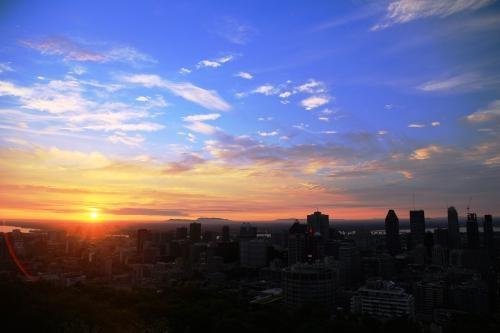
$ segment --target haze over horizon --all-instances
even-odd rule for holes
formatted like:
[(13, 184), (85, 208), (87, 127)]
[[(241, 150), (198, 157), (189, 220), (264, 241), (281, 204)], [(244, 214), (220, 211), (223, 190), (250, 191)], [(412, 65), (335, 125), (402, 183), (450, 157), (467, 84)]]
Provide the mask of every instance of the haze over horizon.
[(116, 1), (53, 2), (31, 1), (1, 2), (0, 10), (0, 219), (71, 221), (159, 221), (210, 216), (240, 221), (264, 221), (294, 217), (301, 218), (318, 209), (336, 219), (383, 219), (390, 207), (404, 220), (413, 206), (425, 210), (427, 217), (445, 217), (447, 206), (455, 206), (462, 216), (467, 206), (479, 214), (500, 215), (500, 4), (495, 0), (421, 1), (418, 6), (409, 0), (392, 1), (314, 2), (215, 2), (167, 3), (151, 0), (133, 4)]

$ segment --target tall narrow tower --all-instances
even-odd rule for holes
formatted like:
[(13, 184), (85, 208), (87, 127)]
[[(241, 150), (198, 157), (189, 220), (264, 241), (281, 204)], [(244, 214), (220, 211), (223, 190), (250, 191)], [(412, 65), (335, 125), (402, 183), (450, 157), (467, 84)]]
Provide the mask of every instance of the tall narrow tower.
[(388, 252), (392, 255), (398, 254), (401, 250), (400, 238), (399, 235), (399, 221), (395, 211), (391, 209), (388, 212), (385, 220), (386, 242), (386, 248)]
[(478, 249), (480, 244), (478, 226), (477, 219), (477, 215), (474, 213), (468, 213), (467, 216), (467, 221), (466, 225), (467, 233), (467, 245), (469, 249)]
[(448, 243), (450, 248), (454, 248), (456, 249), (460, 247), (460, 234), (459, 229), (458, 214), (456, 208), (452, 206), (448, 208), (448, 233), (449, 241)]
[(412, 239), (415, 245), (424, 243), (425, 233), (425, 215), (423, 210), (411, 210), (410, 213), (410, 228)]

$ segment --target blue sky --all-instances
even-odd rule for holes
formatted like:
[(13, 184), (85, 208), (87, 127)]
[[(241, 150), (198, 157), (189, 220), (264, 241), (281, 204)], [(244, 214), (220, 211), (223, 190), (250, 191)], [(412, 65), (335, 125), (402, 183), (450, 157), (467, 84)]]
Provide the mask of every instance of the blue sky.
[[(407, 209), (415, 192), (418, 204), (434, 216), (444, 215), (446, 204), (454, 204), (463, 211), (471, 195), (478, 213), (498, 213), (500, 150), (498, 142), (500, 117), (500, 6), (493, 0), (400, 1), (216, 1), (163, 2), (83, 1), (5, 1), (0, 6), (0, 122), (2, 158), (2, 196), (11, 195), (2, 208), (5, 217), (18, 217), (28, 210), (34, 215), (41, 210), (51, 219), (61, 213), (97, 209), (111, 218), (147, 218), (212, 215), (264, 219), (306, 213), (315, 206), (344, 218), (376, 217), (388, 208)], [(116, 190), (133, 189), (127, 198), (101, 191), (103, 187)], [(37, 200), (50, 192), (55, 196), (42, 208)], [(73, 190), (74, 197), (65, 201), (62, 194)], [(122, 172), (120, 179), (105, 176)], [(29, 186), (31, 196), (20, 190)]]

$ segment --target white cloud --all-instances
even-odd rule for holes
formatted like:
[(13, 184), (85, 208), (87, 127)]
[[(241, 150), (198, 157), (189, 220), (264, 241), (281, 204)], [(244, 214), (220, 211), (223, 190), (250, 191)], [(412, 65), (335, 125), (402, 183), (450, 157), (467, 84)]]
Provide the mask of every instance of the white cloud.
[(119, 143), (134, 147), (138, 146), (146, 140), (143, 136), (139, 135), (130, 136), (123, 132), (115, 132), (114, 134), (108, 137), (109, 141), (115, 144)]
[(273, 95), (279, 92), (279, 90), (272, 85), (268, 84), (264, 84), (264, 85), (258, 87), (251, 92), (261, 94), (268, 96)]
[(419, 19), (429, 17), (446, 17), (464, 11), (473, 11), (488, 5), (494, 2), (494, 0), (400, 0), (394, 1), (394, 0), (388, 5), (386, 15), (383, 21), (373, 26), (370, 30), (374, 31), (381, 30), (389, 27), (395, 24), (401, 24), (410, 22)]
[(376, 134), (381, 135), (386, 135), (388, 132), (389, 131), (381, 130)]
[(432, 123), (431, 121), (431, 126), (436, 127), (436, 126), (440, 126), (442, 124), (438, 121), (433, 121)]
[(310, 79), (309, 81), (303, 84), (298, 86), (295, 88), (298, 92), (314, 94), (324, 93), (326, 90), (325, 85), (323, 82), (317, 81), (313, 79)]
[(318, 120), (326, 122), (330, 121), (329, 120), (329, 118), (327, 117), (318, 117)]
[(411, 128), (424, 128), (425, 126), (424, 124), (420, 124), (412, 123), (413, 124), (409, 124), (408, 127)]
[(150, 99), (150, 97), (146, 96), (140, 96), (136, 98), (136, 101), (145, 102), (149, 101)]
[(201, 88), (187, 82), (180, 83), (176, 83), (163, 79), (156, 75), (148, 74), (138, 74), (136, 75), (128, 75), (120, 77), (122, 80), (129, 83), (139, 84), (151, 88), (155, 87), (167, 89), (172, 93), (185, 99), (200, 105), (208, 109), (227, 111), (232, 107), (214, 91)]
[(217, 131), (217, 127), (211, 125), (203, 122), (205, 121), (209, 121), (218, 119), (221, 115), (215, 113), (211, 114), (206, 114), (190, 115), (182, 118), (184, 121), (190, 124), (185, 125), (186, 128), (191, 130), (191, 131), (208, 135), (213, 134)]
[(220, 118), (221, 115), (216, 113), (211, 113), (213, 114), (205, 114), (191, 115), (184, 117), (183, 118), (184, 121), (191, 122), (195, 122), (212, 120), (216, 120), (216, 119)]
[(321, 96), (312, 96), (305, 99), (301, 101), (301, 105), (307, 110), (311, 110), (318, 107), (322, 106), (326, 104), (331, 100), (328, 96), (323, 95)]
[(10, 63), (0, 63), (0, 73), (9, 71), (13, 71), (13, 69), (10, 65)]
[(192, 72), (190, 69), (182, 67), (179, 71), (179, 73), (184, 75), (188, 74)]
[(279, 133), (278, 129), (273, 131), (269, 132), (258, 131), (258, 134), (263, 137), (277, 136)]
[(336, 134), (337, 132), (336, 131), (328, 130), (327, 131), (323, 131), (320, 133), (327, 134)]
[(280, 99), (281, 98), (287, 98), (291, 96), (292, 94), (292, 92), (288, 91), (286, 91), (279, 94)]
[(228, 55), (214, 60), (209, 60), (207, 59), (199, 61), (197, 65), (196, 66), (198, 69), (206, 67), (217, 68), (230, 61), (234, 58), (232, 55)]
[(222, 37), (226, 39), (231, 43), (243, 45), (250, 41), (253, 35), (257, 34), (257, 30), (248, 24), (239, 21), (233, 18), (227, 17), (220, 20), (216, 23), (216, 27), (214, 27), (215, 32)]
[(235, 75), (235, 76), (245, 79), (249, 80), (253, 79), (253, 77), (250, 73), (246, 72), (240, 72), (236, 74)]

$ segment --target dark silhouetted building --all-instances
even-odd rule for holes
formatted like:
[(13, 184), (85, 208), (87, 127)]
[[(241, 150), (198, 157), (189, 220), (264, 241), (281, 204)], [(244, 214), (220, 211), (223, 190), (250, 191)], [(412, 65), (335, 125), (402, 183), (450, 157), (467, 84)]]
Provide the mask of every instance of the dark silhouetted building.
[(309, 233), (314, 234), (318, 234), (325, 240), (329, 240), (329, 216), (318, 211), (317, 211), (312, 214), (307, 216), (307, 225), (309, 229)]
[(142, 252), (144, 249), (145, 243), (152, 240), (152, 235), (150, 231), (146, 229), (139, 229), (137, 232), (137, 252)]
[(394, 210), (389, 210), (386, 217), (385, 222), (385, 228), (386, 248), (388, 252), (392, 255), (398, 254), (401, 250), (400, 238), (399, 233), (399, 221), (397, 216)]
[(187, 227), (178, 227), (180, 228), (176, 228), (176, 238), (177, 240), (181, 240), (186, 239), (188, 234), (188, 230)]
[(257, 234), (257, 228), (253, 226), (249, 223), (242, 223), (242, 224), (240, 227), (240, 231), (239, 238), (242, 239), (249, 239), (256, 238)]
[(425, 232), (425, 218), (424, 211), (422, 210), (411, 210), (410, 213), (410, 228), (412, 240), (414, 245), (421, 244), (423, 244), (424, 240)]
[(297, 263), (306, 262), (307, 258), (309, 243), (309, 238), (307, 225), (299, 223), (297, 220), (292, 226), (289, 231), (288, 240), (288, 264), (292, 265)]
[(475, 213), (468, 213), (467, 216), (467, 221), (466, 225), (467, 233), (467, 245), (469, 249), (478, 249), (480, 244), (479, 233), (478, 229), (477, 216)]
[(222, 228), (222, 241), (225, 242), (229, 242), (230, 240), (230, 227), (226, 225), (225, 224)]
[(456, 211), (455, 207), (452, 206), (448, 208), (448, 237), (449, 241), (448, 244), (449, 248), (456, 249), (460, 247), (460, 236), (458, 216), (457, 209)]
[(314, 264), (296, 264), (283, 270), (283, 288), (286, 305), (294, 308), (298, 308), (310, 305), (317, 305), (325, 307), (333, 307), (334, 303), (334, 298), (336, 286), (336, 272), (331, 267), (318, 263)]
[(196, 222), (192, 222), (194, 223), (190, 223), (189, 230), (189, 237), (192, 243), (193, 242), (200, 242), (201, 240), (201, 224)]
[(492, 215), (488, 214), (484, 216), (483, 226), (484, 242), (484, 246), (487, 250), (489, 254), (493, 256), (495, 253), (494, 235), (493, 224)]

